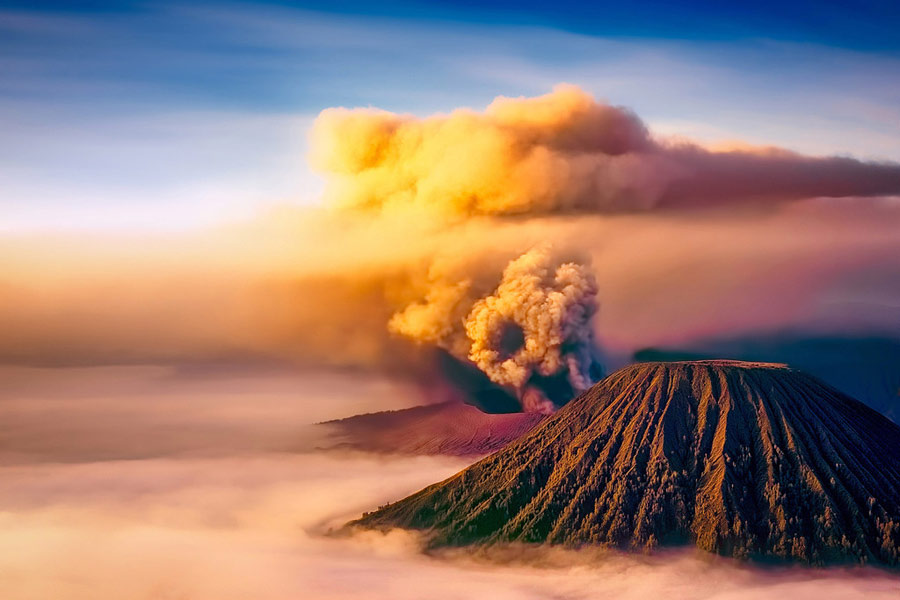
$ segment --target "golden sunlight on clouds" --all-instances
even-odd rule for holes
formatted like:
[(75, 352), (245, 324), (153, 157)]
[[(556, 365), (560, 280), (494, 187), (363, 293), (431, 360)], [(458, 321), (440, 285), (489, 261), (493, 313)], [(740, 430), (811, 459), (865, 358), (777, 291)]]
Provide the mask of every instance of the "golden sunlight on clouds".
[[(900, 191), (900, 166), (804, 157), (782, 151), (741, 148), (714, 152), (692, 144), (656, 142), (635, 114), (597, 102), (576, 87), (562, 86), (539, 99), (499, 98), (482, 113), (464, 110), (423, 119), (370, 110), (328, 109), (315, 122), (312, 161), (328, 181), (324, 208), (277, 209), (245, 223), (201, 232), (152, 236), (10, 236), (0, 241), (0, 328), (0, 360), (30, 365), (271, 361), (303, 365), (370, 369), (420, 381), (437, 381), (436, 351), (480, 364), (498, 385), (527, 381), (550, 375), (582, 388), (596, 354), (626, 357), (640, 347), (793, 327), (825, 332), (896, 331), (897, 312), (876, 300), (895, 294), (900, 268), (900, 205), (895, 197), (859, 197)], [(503, 272), (537, 248), (550, 248), (546, 267), (526, 275), (536, 282), (568, 264), (597, 296), (576, 293), (580, 285), (516, 287), (545, 291), (560, 318), (542, 327), (525, 327), (530, 299), (491, 313), (489, 328), (471, 326), (508, 291)], [(825, 305), (823, 298), (839, 298), (860, 277), (869, 282), (849, 307)], [(779, 203), (746, 204), (750, 198), (779, 199)], [(468, 333), (489, 332), (480, 343)], [(556, 302), (557, 294), (581, 300)], [(577, 307), (578, 317), (561, 318)]]
[(627, 109), (600, 103), (575, 86), (559, 85), (551, 94), (535, 98), (498, 98), (481, 113), (466, 109), (422, 119), (369, 109), (330, 109), (322, 112), (313, 125), (311, 163), (326, 179), (326, 201), (334, 206), (386, 213), (435, 214), (451, 220), (473, 215), (534, 215), (579, 212), (622, 212), (646, 210), (661, 206), (726, 205), (749, 200), (797, 200), (805, 197), (900, 194), (900, 165), (868, 163), (842, 158), (812, 158), (776, 148), (749, 147), (736, 143), (711, 151), (685, 140), (666, 143), (654, 140), (641, 120)]

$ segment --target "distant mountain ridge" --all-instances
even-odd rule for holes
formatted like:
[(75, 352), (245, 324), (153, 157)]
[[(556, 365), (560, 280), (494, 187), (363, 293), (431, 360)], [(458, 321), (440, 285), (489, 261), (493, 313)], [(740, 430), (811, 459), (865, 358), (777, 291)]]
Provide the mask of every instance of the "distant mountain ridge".
[(473, 406), (459, 402), (450, 401), (400, 410), (365, 414), (319, 424), (326, 433), (322, 443), (324, 449), (345, 449), (392, 454), (423, 455), (482, 456), (495, 451), (521, 436), (547, 417), (538, 413), (486, 413)]
[(367, 515), (350, 525), (379, 528), (398, 527), (425, 530), (431, 546), (520, 542), (576, 545), (598, 544), (637, 549), (666, 545), (694, 544), (703, 550), (743, 558), (790, 560), (817, 564), (847, 561), (875, 561), (896, 566), (900, 549), (900, 426), (817, 379), (781, 365), (714, 360), (633, 365), (615, 372), (515, 442), (447, 480)]

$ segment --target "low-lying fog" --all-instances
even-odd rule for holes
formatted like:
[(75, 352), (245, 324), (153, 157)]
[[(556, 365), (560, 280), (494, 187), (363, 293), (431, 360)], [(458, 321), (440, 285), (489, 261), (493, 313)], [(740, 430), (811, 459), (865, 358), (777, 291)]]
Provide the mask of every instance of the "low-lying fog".
[(405, 532), (371, 533), (348, 539), (325, 537), (322, 532), (365, 511), (450, 475), (466, 465), (467, 460), (443, 457), (390, 457), (317, 451), (307, 424), (376, 409), (401, 408), (422, 401), (414, 389), (390, 381), (345, 374), (305, 376), (275, 372), (234, 374), (141, 367), (112, 367), (100, 369), (0, 369), (0, 587), (4, 600), (132, 599), (165, 600), (387, 598), (391, 599), (646, 598), (900, 598), (900, 577), (873, 568), (814, 570), (801, 568), (762, 570), (684, 550), (650, 557), (553, 550), (509, 550), (489, 560), (459, 552), (431, 557), (419, 553), (416, 536)]

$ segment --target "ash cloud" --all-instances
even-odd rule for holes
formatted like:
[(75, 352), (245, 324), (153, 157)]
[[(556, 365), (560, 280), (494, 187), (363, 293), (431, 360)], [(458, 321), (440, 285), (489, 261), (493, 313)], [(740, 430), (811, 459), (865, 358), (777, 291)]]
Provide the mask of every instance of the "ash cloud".
[(381, 111), (334, 109), (324, 110), (313, 125), (311, 164), (327, 177), (326, 199), (343, 208), (392, 212), (405, 210), (438, 212), (449, 216), (543, 214), (590, 207), (607, 210), (629, 209), (636, 205), (652, 206), (674, 172), (666, 158), (652, 153), (654, 146), (643, 123), (627, 110), (600, 104), (575, 87), (562, 85), (550, 95), (529, 99), (498, 98), (482, 113), (461, 109), (447, 115), (421, 119)]
[[(417, 341), (438, 345), (460, 359), (471, 361), (497, 385), (512, 387), (524, 410), (538, 412), (552, 412), (556, 407), (594, 383), (598, 372), (592, 325), (592, 321), (598, 309), (597, 283), (589, 266), (557, 257), (548, 245), (533, 248), (513, 260), (505, 267), (495, 288), (485, 294), (477, 295), (470, 280), (456, 281), (440, 280), (432, 273), (432, 283), (423, 302), (412, 303), (390, 320), (390, 329)], [(566, 390), (559, 389), (559, 383), (565, 384)], [(555, 389), (547, 382), (557, 382)]]
[(325, 109), (313, 125), (311, 163), (327, 178), (326, 199), (339, 208), (384, 214), (431, 213), (452, 221), (479, 215), (505, 216), (630, 212), (701, 205), (726, 206), (745, 201), (787, 201), (819, 196), (839, 197), (900, 194), (900, 165), (893, 163), (868, 163), (841, 157), (821, 158), (804, 156), (779, 148), (743, 149), (715, 152), (686, 141), (668, 143), (655, 140), (641, 120), (627, 109), (601, 103), (577, 87), (559, 84), (552, 93), (534, 98), (498, 98), (481, 113), (466, 109), (426, 118), (366, 109)]
[[(383, 220), (432, 220), (456, 225), (490, 215), (494, 220), (574, 213), (616, 213), (764, 201), (796, 200), (813, 196), (842, 196), (900, 192), (900, 165), (862, 163), (848, 158), (811, 158), (775, 148), (714, 152), (686, 142), (664, 143), (653, 139), (643, 122), (629, 110), (600, 103), (575, 86), (560, 85), (550, 94), (535, 98), (498, 98), (481, 113), (464, 109), (423, 119), (373, 110), (329, 109), (321, 113), (313, 128), (311, 162), (327, 177), (326, 202), (340, 214), (368, 214)], [(492, 292), (477, 291), (471, 272), (448, 278), (440, 262), (431, 265), (425, 299), (411, 303), (392, 317), (389, 329), (418, 342), (436, 345), (461, 360), (472, 362), (497, 384), (511, 387), (525, 409), (546, 412), (593, 384), (596, 374), (592, 324), (598, 287), (590, 266), (573, 262), (553, 265), (546, 249), (529, 250), (508, 264)]]
[[(698, 339), (795, 328), (818, 334), (900, 335), (898, 304), (900, 205), (895, 197), (843, 196), (895, 192), (896, 165), (804, 157), (775, 149), (714, 152), (696, 145), (661, 142), (629, 111), (601, 104), (573, 87), (534, 99), (498, 99), (484, 113), (465, 110), (423, 119), (368, 110), (327, 109), (314, 127), (312, 160), (329, 181), (322, 208), (275, 210), (249, 222), (210, 231), (100, 239), (89, 235), (0, 238), (0, 362), (32, 365), (166, 364), (273, 362), (309, 369), (342, 369), (406, 379), (420, 386), (426, 400), (464, 399), (493, 412), (564, 403), (591, 375), (588, 347), (621, 357), (647, 346), (679, 347)], [(546, 281), (523, 287), (504, 279), (504, 268), (550, 244)], [(556, 284), (557, 270), (569, 262), (572, 282)], [(765, 207), (745, 201), (765, 199)], [(592, 313), (597, 298), (604, 309)]]
[(554, 265), (547, 249), (539, 248), (530, 251), (510, 263), (504, 271), (502, 280), (493, 294), (479, 300), (473, 307), (465, 324), (466, 333), (473, 344), (467, 356), (496, 382), (510, 384), (519, 389), (527, 383), (535, 373), (548, 378), (564, 369), (574, 390), (583, 391), (592, 384), (593, 344), (591, 321), (597, 310), (597, 283), (589, 267), (573, 262)]

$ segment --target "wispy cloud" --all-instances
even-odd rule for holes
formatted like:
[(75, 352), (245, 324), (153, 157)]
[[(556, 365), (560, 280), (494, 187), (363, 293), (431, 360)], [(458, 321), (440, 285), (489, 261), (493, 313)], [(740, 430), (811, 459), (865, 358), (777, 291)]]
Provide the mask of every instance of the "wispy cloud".
[[(890, 54), (832, 48), (806, 43), (745, 39), (734, 42), (593, 36), (566, 32), (539, 25), (509, 25), (381, 16), (342, 15), (283, 7), (225, 3), (187, 7), (163, 2), (107, 12), (8, 10), (0, 14), (0, 26), (6, 33), (0, 43), (0, 126), (8, 133), (0, 143), (3, 229), (109, 226), (170, 226), (154, 212), (153, 205), (181, 206), (187, 223), (212, 222), (266, 200), (303, 197), (307, 188), (284, 183), (303, 170), (294, 149), (303, 143), (303, 132), (286, 124), (329, 106), (374, 106), (422, 115), (463, 105), (482, 106), (498, 93), (513, 95), (542, 93), (560, 79), (581, 85), (599, 97), (636, 109), (653, 128), (669, 135), (696, 135), (709, 142), (738, 138), (754, 143), (776, 144), (813, 155), (847, 153), (866, 158), (900, 159), (900, 126), (896, 116), (900, 59)], [(93, 196), (97, 210), (81, 210), (79, 206)], [(77, 149), (61, 157), (59, 147)], [(195, 123), (211, 131), (201, 136)]]

